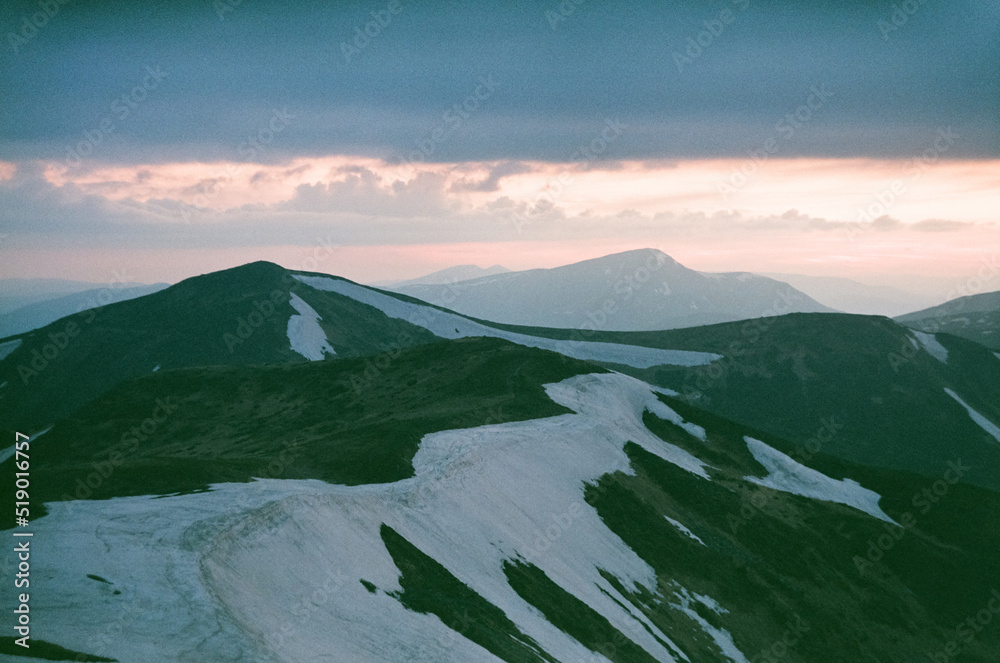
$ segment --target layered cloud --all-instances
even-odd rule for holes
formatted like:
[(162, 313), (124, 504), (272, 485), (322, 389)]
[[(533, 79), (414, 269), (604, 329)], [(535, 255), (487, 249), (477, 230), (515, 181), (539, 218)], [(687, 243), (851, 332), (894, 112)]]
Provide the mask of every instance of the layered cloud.
[(577, 3), (568, 17), (560, 3), (402, 3), (402, 11), (368, 25), (384, 6), (368, 2), (321, 3), (235, 2), (212, 3), (202, 0), (73, 3), (36, 30), (23, 27), (39, 9), (35, 0), (19, 0), (0, 8), (0, 27), (5, 37), (0, 54), (0, 89), (16, 90), (18, 103), (0, 105), (0, 158), (146, 163), (235, 161), (268, 163), (335, 154), (434, 162), (495, 161), (502, 160), (564, 162), (591, 140), (592, 127), (613, 119), (629, 126), (603, 160), (737, 158), (777, 137), (781, 156), (901, 158), (920, 154), (937, 127), (950, 126), (963, 137), (950, 152), (960, 158), (1000, 156), (1000, 130), (996, 122), (997, 11), (991, 4), (968, 0), (906, 4), (917, 9), (899, 16), (896, 2), (797, 3), (784, 0), (652, 3)]
[[(813, 242), (822, 234), (851, 246), (873, 237), (958, 234), (995, 228), (998, 221), (988, 182), (1000, 172), (1000, 163), (948, 162), (929, 167), (914, 181), (911, 162), (772, 161), (739, 191), (741, 206), (725, 206), (716, 186), (740, 161), (708, 161), (676, 163), (619, 162), (610, 171), (577, 164), (505, 162), (426, 165), (401, 178), (397, 165), (370, 159), (336, 157), (249, 168), (244, 164), (154, 164), (93, 170), (78, 176), (56, 164), (24, 163), (0, 183), (0, 223), (14, 245), (52, 245), (216, 247), (312, 243), (318, 234), (344, 245), (400, 245), (471, 242), (552, 241), (569, 238), (653, 243), (695, 238), (708, 242), (734, 238), (790, 236)], [(830, 191), (841, 189), (840, 201)]]
[(172, 269), (168, 251), (248, 258), (309, 253), (324, 247), (371, 247), (393, 257), (438, 254), (441, 268), (461, 254), (516, 266), (523, 255), (568, 260), (639, 246), (656, 246), (703, 269), (804, 269), (810, 265), (955, 270), (968, 255), (997, 244), (995, 192), (1000, 184), (1000, 129), (995, 74), (1000, 16), (989, 2), (899, 3), (893, 0), (805, 3), (786, 0), (650, 3), (401, 3), (397, 12), (372, 2), (312, 3), (142, 0), (60, 4), (56, 13), (34, 26), (38, 0), (17, 0), (0, 6), (0, 86), (12, 103), (0, 104), (0, 239), (9, 275), (42, 274), (41, 266), (96, 261), (100, 251), (152, 255)]

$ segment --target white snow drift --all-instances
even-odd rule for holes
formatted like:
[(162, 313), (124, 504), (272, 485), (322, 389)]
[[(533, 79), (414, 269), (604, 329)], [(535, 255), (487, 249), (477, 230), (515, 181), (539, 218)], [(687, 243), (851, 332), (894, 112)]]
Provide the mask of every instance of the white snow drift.
[(763, 478), (748, 476), (745, 480), (777, 490), (818, 500), (838, 503), (850, 506), (884, 521), (899, 524), (883, 512), (879, 505), (881, 496), (877, 493), (861, 486), (851, 479), (835, 480), (817, 471), (805, 466), (763, 442), (745, 435), (744, 440), (756, 460), (768, 470), (768, 476)]
[[(156, 499), (148, 497), (50, 504), (50, 514), (36, 524), (36, 538), (47, 543), (32, 564), (44, 583), (32, 596), (39, 613), (47, 616), (32, 634), (76, 650), (131, 661), (147, 660), (364, 661), (496, 661), (493, 656), (434, 616), (410, 612), (386, 592), (400, 591), (399, 572), (381, 540), (380, 527), (384, 522), (503, 612), (543, 649), (561, 661), (606, 661), (555, 627), (511, 588), (503, 571), (505, 562), (528, 561), (540, 568), (550, 579), (603, 615), (609, 622), (659, 661), (687, 660), (683, 653), (600, 574), (599, 568), (615, 575), (627, 589), (640, 585), (656, 592), (654, 570), (613, 533), (584, 499), (585, 485), (612, 471), (632, 472), (623, 447), (628, 440), (707, 480), (704, 463), (652, 434), (641, 422), (644, 410), (672, 414), (648, 384), (620, 374), (583, 375), (546, 387), (551, 398), (576, 412), (548, 418), (425, 435), (414, 459), (415, 477), (397, 483), (348, 487), (313, 481), (265, 481), (217, 486), (214, 492)], [(360, 581), (376, 586), (372, 594)]]
[(702, 545), (706, 546), (703, 540), (692, 532), (690, 529), (680, 522), (670, 517), (665, 515), (664, 518), (679, 531), (688, 537)]
[[(290, 660), (311, 660), (322, 653), (343, 652), (343, 660), (423, 660), (416, 653), (428, 649), (427, 660), (493, 660), (481, 652), (475, 655), (434, 645), (441, 634), (429, 625), (439, 621), (434, 617), (409, 614), (386, 592), (400, 591), (398, 570), (380, 540), (379, 529), (384, 522), (503, 612), (542, 648), (561, 661), (602, 660), (551, 624), (511, 588), (503, 571), (505, 561), (524, 559), (538, 566), (549, 578), (594, 609), (661, 662), (684, 659), (677, 648), (665, 649), (650, 633), (671, 642), (597, 571), (604, 568), (629, 588), (639, 585), (655, 589), (655, 572), (608, 528), (583, 498), (585, 483), (617, 469), (631, 473), (623, 447), (630, 440), (701, 477), (707, 477), (702, 463), (688, 453), (657, 438), (642, 425), (642, 412), (660, 402), (647, 384), (618, 374), (577, 376), (546, 388), (551, 398), (578, 413), (548, 418), (426, 435), (414, 459), (415, 478), (386, 486), (331, 487), (325, 494), (284, 500), (268, 507), (215, 541), (204, 563), (210, 585), (241, 625), (265, 637)], [(285, 619), (295, 597), (305, 594), (311, 580), (340, 574), (350, 578), (324, 605), (315, 607), (316, 624), (351, 624), (351, 631), (320, 631), (295, 623), (296, 637), (283, 637), (272, 630)], [(246, 576), (245, 568), (265, 569), (267, 602), (253, 600), (261, 591), (260, 580)], [(261, 521), (281, 523), (273, 534), (261, 533)], [(362, 578), (379, 588), (373, 595), (360, 584)]]
[(312, 361), (322, 360), (325, 354), (336, 354), (326, 337), (325, 332), (319, 324), (320, 316), (311, 306), (294, 293), (291, 293), (290, 305), (299, 313), (289, 318), (287, 329), (287, 333), (292, 350)]
[[(531, 562), (556, 584), (595, 610), (657, 661), (689, 661), (686, 655), (600, 573), (612, 574), (626, 590), (645, 588), (705, 632), (729, 661), (745, 662), (729, 634), (698, 615), (693, 600), (721, 614), (725, 610), (709, 597), (659, 583), (654, 570), (606, 525), (584, 498), (586, 487), (611, 472), (633, 473), (623, 447), (629, 441), (703, 479), (710, 480), (703, 461), (652, 434), (641, 421), (645, 411), (685, 424), (647, 383), (617, 373), (580, 375), (545, 387), (549, 397), (574, 413), (541, 419), (438, 432), (424, 437), (413, 460), (414, 477), (389, 484), (338, 486), (316, 481), (264, 481), (216, 486), (214, 492), (159, 498), (144, 497), (49, 504), (51, 514), (35, 523), (35, 539), (44, 543), (33, 558), (32, 610), (45, 616), (31, 634), (72, 649), (127, 661), (168, 660), (250, 660), (266, 663), (309, 661), (497, 661), (493, 655), (461, 635), (461, 624), (406, 610), (392, 594), (401, 590), (400, 572), (381, 539), (380, 528), (386, 524), (501, 611), (542, 649), (560, 661), (607, 661), (559, 629), (512, 589), (503, 570), (506, 563)], [(756, 482), (811, 497), (850, 504), (886, 521), (876, 494), (848, 481), (839, 482), (803, 467), (759, 441), (746, 438), (755, 456), (772, 474)], [(688, 428), (696, 439), (705, 435), (701, 428)], [(683, 524), (668, 520), (701, 543)]]
[(1000, 427), (999, 427), (970, 406), (953, 391), (949, 388), (945, 388), (944, 391), (966, 409), (971, 419), (986, 432), (1000, 443)]
[(929, 354), (943, 363), (947, 363), (948, 357), (948, 350), (939, 342), (934, 334), (913, 330), (912, 334), (921, 347)]
[(660, 349), (612, 343), (550, 339), (501, 330), (474, 321), (459, 315), (422, 304), (410, 303), (378, 291), (343, 280), (326, 277), (293, 275), (297, 280), (319, 290), (334, 292), (378, 309), (390, 317), (404, 320), (428, 330), (437, 336), (448, 339), (481, 336), (501, 338), (521, 345), (549, 350), (579, 359), (606, 362), (643, 368), (659, 365), (691, 366), (708, 364), (723, 357), (712, 353)]

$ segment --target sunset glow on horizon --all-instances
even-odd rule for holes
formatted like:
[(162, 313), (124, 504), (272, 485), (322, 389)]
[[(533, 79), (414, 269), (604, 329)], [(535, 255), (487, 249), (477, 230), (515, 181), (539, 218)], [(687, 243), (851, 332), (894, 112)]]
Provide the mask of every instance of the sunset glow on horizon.
[[(886, 36), (876, 25), (894, 10), (888, 0), (829, 9), (738, 3), (733, 24), (700, 55), (679, 60), (675, 55), (712, 13), (701, 4), (584, 6), (564, 23), (552, 24), (534, 4), (438, 9), (410, 5), (370, 45), (347, 58), (339, 44), (371, 10), (364, 2), (322, 7), (245, 4), (219, 15), (206, 3), (183, 0), (164, 13), (150, 13), (142, 2), (77, 6), (5, 55), (0, 82), (23, 101), (0, 112), (0, 276), (105, 279), (111, 262), (136, 273), (137, 281), (167, 281), (259, 259), (374, 282), (408, 278), (458, 264), (501, 264), (512, 269), (551, 267), (633, 248), (656, 247), (695, 270), (797, 273), (872, 280), (901, 277), (965, 279), (1000, 247), (1000, 126), (990, 85), (998, 55), (990, 9), (974, 3), (924, 7), (905, 28)], [(14, 26), (33, 5), (27, 2), (0, 12)], [(127, 57), (119, 57), (121, 34), (132, 35)], [(434, 35), (454, 33), (468, 37), (442, 42)]]

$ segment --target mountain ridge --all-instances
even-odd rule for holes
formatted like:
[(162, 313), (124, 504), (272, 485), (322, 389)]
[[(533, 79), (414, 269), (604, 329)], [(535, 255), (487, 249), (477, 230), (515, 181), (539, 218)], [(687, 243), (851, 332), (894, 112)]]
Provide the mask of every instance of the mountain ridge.
[(932, 307), (898, 316), (894, 319), (913, 328), (930, 333), (945, 332), (977, 342), (994, 350), (1000, 350), (1000, 291), (963, 296)]
[(610, 331), (638, 331), (690, 327), (793, 311), (828, 312), (833, 311), (786, 284), (745, 272), (718, 274), (702, 274), (686, 268), (669, 256), (655, 249), (638, 249), (548, 269), (536, 269), (504, 273), (445, 285), (419, 285), (395, 287), (391, 289), (478, 319), (513, 325), (564, 328), (595, 327)]

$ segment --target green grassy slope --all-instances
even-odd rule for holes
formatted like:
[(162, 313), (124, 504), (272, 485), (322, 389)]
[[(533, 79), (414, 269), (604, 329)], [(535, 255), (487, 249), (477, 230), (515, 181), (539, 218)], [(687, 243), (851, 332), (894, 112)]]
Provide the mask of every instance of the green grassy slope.
[[(33, 507), (45, 501), (193, 491), (217, 482), (246, 481), (253, 477), (321, 480), (349, 485), (389, 482), (413, 476), (411, 460), (423, 435), (436, 431), (557, 415), (568, 411), (549, 400), (541, 385), (602, 369), (546, 351), (527, 348), (496, 339), (464, 339), (424, 345), (374, 357), (255, 367), (212, 367), (162, 371), (126, 382), (84, 407), (31, 444)], [(0, 474), (9, 494), (14, 458), (0, 465)], [(9, 527), (11, 515), (5, 514), (3, 523)]]
[(555, 659), (541, 651), (536, 642), (524, 634), (508, 619), (504, 613), (461, 582), (436, 561), (422, 552), (391, 528), (383, 524), (380, 532), (383, 542), (401, 573), (400, 584), (403, 590), (393, 596), (413, 612), (436, 615), (456, 633), (478, 644), (498, 657), (510, 663), (556, 663)]
[(974, 341), (993, 350), (1000, 350), (1000, 291), (960, 297), (937, 306), (896, 317), (895, 320), (909, 327), (932, 333), (944, 332)]
[(369, 355), (436, 340), (428, 331), (403, 321), (391, 319), (373, 308), (334, 294), (317, 292), (293, 279), (285, 269), (271, 263), (260, 262), (189, 279), (152, 295), (79, 313), (19, 337), (24, 341), (0, 366), (0, 418), (8, 427), (35, 431), (61, 418), (124, 380), (151, 373), (157, 365), (164, 369), (216, 365), (251, 365), (305, 362), (305, 358), (291, 350), (287, 332), (288, 319), (296, 313), (289, 303), (291, 292), (301, 295), (321, 315), (324, 331), (339, 356)]
[[(1000, 646), (1000, 631), (983, 629), (967, 641), (959, 625), (989, 604), (992, 588), (1000, 588), (999, 493), (967, 484), (965, 475), (951, 483), (944, 462), (932, 477), (856, 464), (831, 451), (839, 428), (801, 444), (702, 410), (683, 398), (661, 397), (685, 419), (707, 429), (707, 443), (648, 412), (643, 421), (652, 433), (709, 463), (709, 482), (630, 444), (625, 447), (635, 473), (611, 472), (586, 488), (585, 495), (605, 524), (657, 572), (657, 593), (619, 585), (615, 588), (694, 661), (726, 661), (706, 628), (724, 628), (752, 661), (918, 661), (957, 642), (964, 661), (988, 663)], [(127, 381), (83, 407), (32, 443), (32, 500), (88, 499), (199, 490), (214, 482), (269, 478), (309, 478), (347, 484), (395, 481), (412, 475), (411, 461), (422, 435), (439, 430), (557, 415), (566, 411), (547, 398), (541, 385), (600, 368), (555, 354), (494, 339), (464, 339), (420, 345), (380, 356), (248, 367), (222, 366), (166, 370)], [(400, 590), (392, 595), (410, 610), (436, 615), (456, 632), (508, 661), (548, 660), (499, 610), (394, 531), (383, 526), (382, 540), (401, 572)], [(557, 585), (538, 567), (513, 558), (504, 570), (511, 587), (558, 628), (614, 662), (648, 661), (650, 656), (593, 609)], [(743, 442), (748, 434), (837, 479), (848, 477), (883, 495), (881, 507), (905, 527), (889, 525), (849, 507), (762, 488), (744, 479), (766, 473)], [(957, 370), (975, 370), (972, 350), (948, 339)], [(679, 532), (664, 515), (684, 523), (705, 545)], [(0, 465), (0, 476), (13, 477), (12, 459)], [(726, 608), (718, 611), (697, 596), (707, 594)], [(381, 589), (360, 578), (370, 592)]]
[(690, 368), (658, 367), (642, 370), (616, 366), (621, 371), (680, 392), (689, 403), (800, 444), (822, 435), (824, 452), (864, 464), (933, 475), (943, 463), (960, 455), (975, 466), (969, 479), (987, 487), (1000, 488), (1000, 445), (970, 419), (966, 411), (943, 391), (950, 387), (986, 418), (1000, 425), (1000, 361), (986, 347), (942, 333), (937, 340), (950, 352), (946, 364), (913, 346), (908, 329), (884, 317), (837, 314), (793, 314), (784, 316), (671, 331), (624, 333), (601, 332), (589, 334), (568, 330), (530, 330), (540, 335), (640, 344), (655, 347), (715, 352), (725, 357), (710, 365)]
[[(1000, 632), (981, 632), (968, 643), (955, 627), (988, 605), (992, 588), (1000, 587), (1000, 564), (994, 552), (1000, 543), (999, 494), (958, 481), (933, 503), (918, 498), (935, 483), (917, 475), (859, 467), (836, 458), (800, 450), (798, 458), (835, 476), (850, 476), (883, 495), (882, 508), (906, 527), (891, 526), (843, 505), (803, 498), (742, 482), (737, 477), (761, 473), (738, 440), (754, 431), (722, 419), (694, 418), (706, 428), (715, 450), (697, 455), (716, 464), (712, 482), (701, 480), (631, 444), (627, 448), (636, 475), (608, 474), (588, 490), (587, 501), (597, 509), (605, 523), (656, 570), (662, 600), (646, 592), (630, 593), (633, 603), (685, 650), (692, 660), (722, 660), (717, 648), (698, 640), (693, 618), (679, 610), (681, 588), (713, 598), (729, 610), (722, 615), (692, 601), (701, 618), (732, 633), (736, 645), (752, 660), (819, 661), (916, 661), (954, 641), (961, 642), (962, 660), (991, 662), (1000, 648)], [(699, 443), (678, 427), (650, 416), (647, 423), (665, 440), (695, 449)], [(687, 524), (705, 546), (679, 532), (663, 515)]]

